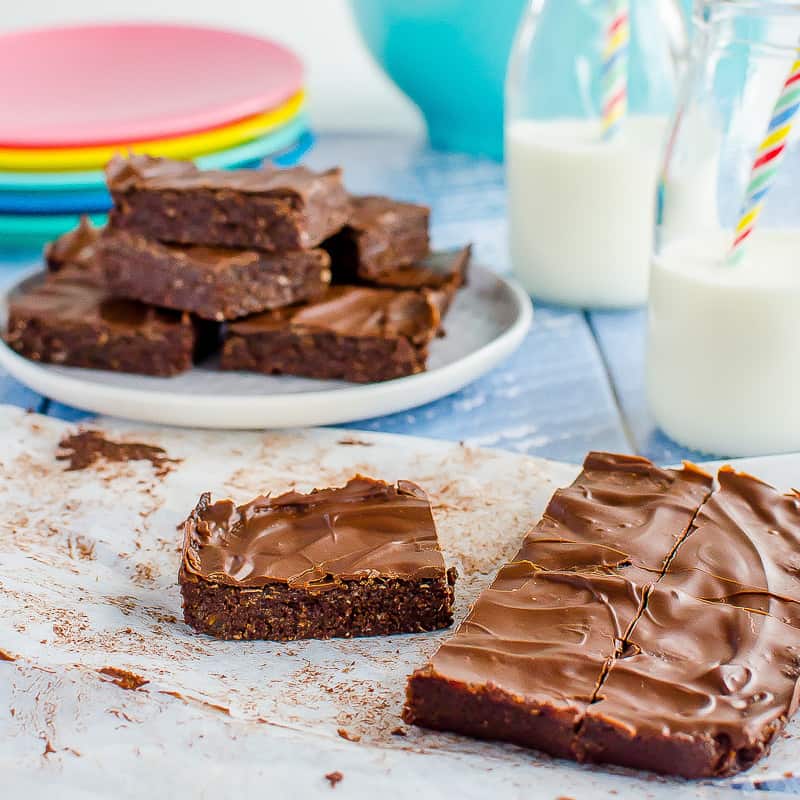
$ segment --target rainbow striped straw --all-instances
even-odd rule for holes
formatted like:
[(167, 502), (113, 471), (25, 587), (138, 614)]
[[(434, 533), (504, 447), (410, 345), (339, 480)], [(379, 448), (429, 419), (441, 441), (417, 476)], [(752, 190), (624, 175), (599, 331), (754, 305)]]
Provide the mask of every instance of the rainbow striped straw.
[(735, 237), (728, 258), (728, 263), (738, 263), (743, 256), (745, 243), (749, 239), (764, 208), (766, 196), (772, 187), (787, 146), (787, 142), (800, 106), (800, 55), (793, 64), (774, 109), (765, 138), (759, 146), (752, 169), (739, 221), (735, 230)]
[(609, 0), (609, 23), (606, 31), (603, 58), (603, 139), (609, 139), (615, 136), (619, 130), (627, 109), (628, 62), (630, 33), (629, 10), (629, 0)]

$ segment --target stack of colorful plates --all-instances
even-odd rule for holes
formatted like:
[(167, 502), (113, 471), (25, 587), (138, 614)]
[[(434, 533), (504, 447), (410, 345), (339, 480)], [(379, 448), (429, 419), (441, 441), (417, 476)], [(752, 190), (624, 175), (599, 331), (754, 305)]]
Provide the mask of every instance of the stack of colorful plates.
[(134, 152), (193, 160), (202, 168), (225, 169), (258, 165), (267, 158), (285, 166), (295, 163), (313, 142), (304, 112), (303, 67), (295, 55), (276, 43), (240, 33), (175, 25), (130, 24), (46, 29), (0, 36), (0, 248), (33, 247), (73, 227), (81, 213), (88, 213), (101, 225), (111, 202), (104, 184), (103, 166), (116, 153)]

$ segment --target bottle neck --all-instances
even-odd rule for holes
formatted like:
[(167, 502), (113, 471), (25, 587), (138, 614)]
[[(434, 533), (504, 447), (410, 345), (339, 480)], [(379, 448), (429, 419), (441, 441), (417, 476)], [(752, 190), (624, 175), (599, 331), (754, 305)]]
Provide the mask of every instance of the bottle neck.
[(696, 0), (694, 11), (695, 28), (710, 47), (722, 47), (732, 45), (770, 49), (777, 51), (797, 51), (800, 47), (800, 3), (789, 0)]

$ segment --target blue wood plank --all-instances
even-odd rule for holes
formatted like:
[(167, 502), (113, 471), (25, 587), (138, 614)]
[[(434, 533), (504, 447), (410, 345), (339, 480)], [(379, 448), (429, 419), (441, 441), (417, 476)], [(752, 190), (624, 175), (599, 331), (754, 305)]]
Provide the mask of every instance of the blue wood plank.
[(52, 417), (70, 422), (80, 422), (94, 418), (96, 416), (92, 413), (66, 405), (56, 401), (48, 400), (43, 412)]
[(657, 427), (648, 407), (645, 391), (646, 310), (641, 309), (629, 311), (590, 311), (587, 316), (605, 361), (629, 435), (637, 451), (659, 463), (672, 464), (687, 459), (695, 461), (726, 457), (725, 454), (711, 454), (690, 450), (673, 441)]

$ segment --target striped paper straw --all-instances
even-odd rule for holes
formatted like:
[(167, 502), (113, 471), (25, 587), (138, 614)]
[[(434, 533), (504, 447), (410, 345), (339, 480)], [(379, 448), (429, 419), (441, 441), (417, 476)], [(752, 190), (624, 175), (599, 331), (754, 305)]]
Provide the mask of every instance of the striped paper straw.
[(766, 136), (758, 149), (747, 188), (740, 218), (736, 227), (734, 241), (729, 254), (729, 262), (738, 263), (744, 254), (745, 244), (752, 234), (764, 207), (766, 197), (773, 185), (781, 162), (784, 156), (788, 139), (800, 105), (800, 55), (791, 68), (773, 112)]
[(628, 59), (630, 34), (629, 13), (629, 0), (608, 0), (609, 10), (609, 23), (606, 31), (603, 58), (603, 137), (608, 140), (617, 134), (627, 110)]

